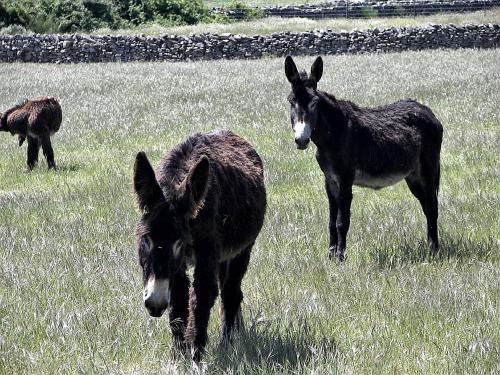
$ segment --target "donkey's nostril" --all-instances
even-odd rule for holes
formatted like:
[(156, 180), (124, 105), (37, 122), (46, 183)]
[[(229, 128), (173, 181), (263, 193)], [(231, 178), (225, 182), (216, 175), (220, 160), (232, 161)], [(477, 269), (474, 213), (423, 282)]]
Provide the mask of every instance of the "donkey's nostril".
[(160, 307), (152, 303), (150, 300), (146, 300), (145, 302), (145, 306), (149, 314), (153, 317), (161, 317), (166, 308), (164, 307)]
[(299, 138), (295, 138), (295, 142), (298, 149), (302, 149), (301, 150), (306, 148), (309, 142), (309, 139), (304, 139), (306, 140)]

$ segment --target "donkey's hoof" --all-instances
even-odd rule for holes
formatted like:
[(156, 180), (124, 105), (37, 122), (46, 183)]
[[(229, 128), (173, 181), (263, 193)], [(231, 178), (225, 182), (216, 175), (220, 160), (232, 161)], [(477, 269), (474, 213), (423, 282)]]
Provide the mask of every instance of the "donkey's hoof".
[(336, 256), (336, 257), (340, 263), (344, 263), (346, 259), (346, 257), (344, 253), (344, 252), (337, 251)]
[(431, 241), (430, 240), (429, 246), (430, 252), (433, 254), (437, 253), (439, 250), (439, 244), (437, 242)]
[(337, 256), (337, 247), (335, 246), (330, 246), (328, 254), (329, 260), (335, 260)]

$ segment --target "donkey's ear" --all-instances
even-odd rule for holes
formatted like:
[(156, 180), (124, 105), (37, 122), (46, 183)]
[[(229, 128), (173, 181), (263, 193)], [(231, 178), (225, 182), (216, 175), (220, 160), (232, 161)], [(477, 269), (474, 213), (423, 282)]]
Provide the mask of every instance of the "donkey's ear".
[(202, 207), (208, 190), (208, 184), (210, 172), (210, 164), (208, 159), (206, 156), (202, 156), (193, 168), (192, 167), (183, 183), (184, 197), (188, 203), (188, 215), (195, 218), (198, 212)]
[(323, 61), (321, 57), (322, 56), (319, 56), (312, 65), (311, 70), (310, 78), (316, 82), (317, 83), (321, 79), (323, 72)]
[(137, 154), (134, 166), (134, 175), (133, 179), (134, 189), (139, 207), (143, 212), (149, 210), (158, 202), (163, 199), (163, 193), (156, 179), (154, 171), (145, 153), (141, 151)]
[(289, 82), (293, 84), (297, 82), (300, 78), (298, 70), (291, 56), (287, 56), (285, 59), (285, 73), (287, 78)]

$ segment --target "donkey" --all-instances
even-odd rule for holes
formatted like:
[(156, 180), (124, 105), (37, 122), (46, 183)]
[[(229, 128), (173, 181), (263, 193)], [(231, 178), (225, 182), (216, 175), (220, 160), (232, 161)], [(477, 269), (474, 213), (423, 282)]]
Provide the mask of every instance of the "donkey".
[(346, 238), (350, 223), (350, 207), (352, 199), (352, 185), (379, 189), (396, 183), (404, 178), (413, 195), (418, 199), (426, 216), (428, 241), (431, 250), (438, 250), (438, 194), (440, 175), (440, 152), (443, 130), (442, 126), (429, 108), (413, 100), (403, 100), (384, 106), (373, 108), (362, 108), (349, 101), (337, 99), (332, 95), (316, 89), (323, 72), (323, 62), (320, 56), (313, 63), (309, 77), (306, 72), (299, 72), (293, 60), (289, 55), (285, 60), (285, 74), (292, 87), (288, 100), (291, 105), (291, 122), (295, 137), (296, 148), (303, 150), (307, 148), (310, 140), (317, 146), (316, 159), (325, 177), (325, 186), (329, 203), (329, 231), (330, 235), (329, 254), (331, 260), (335, 255), (342, 263), (345, 259)]
[[(154, 172), (144, 152), (138, 153), (135, 162), (133, 183), (138, 205), (143, 215), (136, 228), (137, 249), (143, 272), (145, 306), (151, 316), (160, 317), (169, 308), (170, 325), (176, 347), (190, 347), (194, 360), (199, 360), (207, 341), (207, 328), (210, 312), (220, 288), (221, 298), (221, 334), (223, 341), (230, 340), (232, 331), (242, 324), (240, 306), (242, 299), (241, 283), (248, 266), (251, 250), (262, 227), (266, 208), (266, 193), (264, 183), (262, 162), (258, 154), (246, 140), (229, 131), (221, 131), (207, 134), (195, 134), (166, 154)], [(195, 266), (192, 287), (186, 273), (188, 266)]]
[(57, 100), (53, 97), (40, 96), (32, 99), (28, 99), (0, 114), (0, 131), (5, 131), (17, 135), (20, 147), (28, 137), (27, 164), (31, 171), (37, 163), (40, 146), (41, 144), (49, 169), (56, 167), (50, 137), (59, 130), (62, 120), (62, 112), (61, 107)]

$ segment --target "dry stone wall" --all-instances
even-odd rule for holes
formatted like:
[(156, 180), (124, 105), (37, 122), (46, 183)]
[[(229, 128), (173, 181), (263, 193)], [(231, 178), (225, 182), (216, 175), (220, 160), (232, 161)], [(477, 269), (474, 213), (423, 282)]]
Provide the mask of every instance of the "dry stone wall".
[[(268, 16), (291, 17), (323, 18), (330, 17), (344, 17), (355, 18), (366, 17), (367, 15), (384, 17), (418, 15), (425, 15), (446, 12), (461, 12), (482, 10), (500, 6), (500, 0), (390, 0), (386, 1), (366, 0), (339, 0), (326, 2), (322, 4), (286, 5), (269, 6), (262, 8), (264, 14)], [(237, 18), (242, 18), (241, 10), (240, 11), (227, 12), (230, 17)]]
[(500, 46), (500, 24), (488, 24), (486, 25), (432, 25), (424, 27), (413, 27), (393, 28), (346, 32), (334, 32), (330, 30), (319, 30), (308, 32), (284, 32), (263, 36), (258, 35), (252, 36), (225, 34), (207, 34), (184, 36), (104, 36), (72, 35), (30, 35), (0, 36), (0, 62), (35, 62), (62, 63), (132, 61), (170, 61), (257, 58), (264, 56), (303, 55), (319, 55), (374, 52), (396, 52), (400, 51), (445, 48), (494, 48)]

